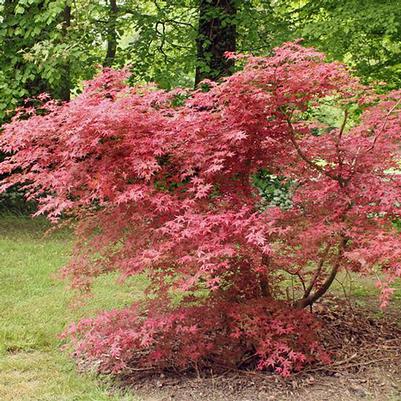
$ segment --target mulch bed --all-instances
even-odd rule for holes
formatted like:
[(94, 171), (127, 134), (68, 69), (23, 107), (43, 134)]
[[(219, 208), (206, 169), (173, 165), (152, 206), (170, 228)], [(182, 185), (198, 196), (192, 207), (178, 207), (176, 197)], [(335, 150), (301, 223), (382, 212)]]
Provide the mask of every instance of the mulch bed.
[(272, 400), (333, 401), (374, 400), (401, 400), (401, 315), (398, 307), (394, 307), (382, 315), (373, 300), (364, 308), (351, 307), (350, 303), (336, 298), (330, 298), (314, 306), (314, 312), (322, 323), (321, 337), (325, 347), (332, 355), (333, 363), (329, 365), (315, 365), (306, 367), (303, 371), (293, 375), (288, 380), (269, 373), (250, 371), (221, 369), (192, 373), (179, 374), (166, 372), (136, 372), (132, 375), (122, 378), (118, 386), (133, 392), (144, 401), (251, 401)]

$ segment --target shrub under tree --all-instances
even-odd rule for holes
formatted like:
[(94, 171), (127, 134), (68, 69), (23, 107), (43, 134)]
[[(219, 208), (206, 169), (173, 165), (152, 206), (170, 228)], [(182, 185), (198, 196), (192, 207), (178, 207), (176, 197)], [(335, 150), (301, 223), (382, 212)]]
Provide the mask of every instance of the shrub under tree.
[[(318, 339), (318, 323), (308, 308), (327, 292), (340, 270), (379, 275), (383, 306), (391, 296), (391, 282), (401, 275), (401, 241), (393, 223), (400, 216), (401, 178), (399, 172), (401, 123), (400, 92), (378, 96), (351, 76), (341, 63), (326, 63), (322, 54), (293, 42), (276, 49), (271, 57), (243, 57), (244, 69), (218, 84), (205, 81), (200, 90), (165, 92), (150, 86), (128, 87), (124, 71), (107, 70), (87, 84), (83, 93), (67, 104), (48, 100), (40, 107), (21, 109), (1, 135), (1, 151), (10, 153), (0, 166), (0, 174), (7, 174), (1, 189), (23, 182), (28, 197), (39, 201), (39, 212), (57, 221), (61, 217), (76, 225), (76, 245), (70, 264), (64, 269), (75, 287), (87, 290), (95, 277), (117, 271), (122, 279), (144, 274), (148, 283), (144, 299), (125, 308), (105, 312), (96, 317), (80, 321), (69, 330), (77, 355), (104, 372), (120, 372), (130, 368), (190, 368), (214, 364), (242, 366), (251, 360), (258, 369), (270, 369), (285, 376), (311, 362), (329, 360)], [(344, 115), (337, 126), (323, 122), (324, 107), (335, 107)]]

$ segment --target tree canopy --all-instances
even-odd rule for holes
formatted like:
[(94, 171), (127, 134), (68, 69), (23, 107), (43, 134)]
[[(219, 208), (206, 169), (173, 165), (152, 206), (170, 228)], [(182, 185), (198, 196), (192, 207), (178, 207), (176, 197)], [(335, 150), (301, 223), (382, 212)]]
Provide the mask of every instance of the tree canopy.
[(75, 348), (75, 356), (102, 372), (123, 372), (128, 369), (209, 367), (214, 364), (242, 368), (244, 364), (286, 376), (312, 362), (330, 360), (318, 338), (319, 324), (309, 308), (326, 294), (340, 271), (378, 275), (382, 307), (390, 301), (393, 281), (401, 277), (400, 198), (401, 62), (401, 10), (395, 1), (358, 0), (143, 0), (0, 0), (0, 89), (2, 93), (0, 151), (0, 193), (21, 186), (27, 199), (38, 203), (37, 213), (73, 226), (77, 240), (73, 257), (64, 272), (78, 290), (89, 291), (94, 278), (115, 271), (122, 281), (137, 275), (146, 276), (147, 287), (142, 301), (79, 322), (66, 331)]
[[(0, 35), (0, 85), (2, 96), (0, 120), (24, 98), (47, 92), (57, 98), (66, 99), (82, 90), (82, 80), (91, 78), (103, 66), (121, 67), (128, 65), (133, 74), (132, 80), (138, 82), (155, 82), (162, 87), (169, 89), (178, 86), (193, 87), (196, 72), (199, 78), (213, 77), (213, 52), (210, 47), (217, 32), (224, 28), (224, 35), (232, 44), (225, 49), (241, 52), (265, 55), (274, 47), (287, 40), (303, 37), (306, 45), (313, 45), (334, 59), (344, 61), (366, 81), (386, 82), (385, 88), (392, 89), (400, 86), (401, 67), (399, 62), (401, 34), (400, 11), (397, 2), (389, 0), (371, 0), (363, 2), (352, 0), (283, 1), (249, 0), (245, 1), (225, 0), (226, 10), (210, 0), (145, 0), (140, 2), (129, 0), (104, 0), (97, 2), (85, 0), (1, 0), (0, 5), (1, 14)], [(220, 29), (215, 32), (208, 30), (208, 24), (218, 21)]]
[[(76, 347), (76, 354), (105, 372), (119, 372), (130, 367), (188, 367), (213, 363), (238, 366), (247, 355), (259, 369), (272, 369), (285, 376), (313, 361), (327, 361), (327, 356), (318, 341), (318, 324), (306, 309), (326, 293), (340, 270), (372, 275), (380, 270), (383, 306), (389, 301), (392, 281), (401, 276), (401, 238), (393, 223), (400, 218), (399, 134), (401, 127), (400, 90), (381, 96), (349, 75), (345, 66), (337, 62), (326, 63), (322, 54), (293, 42), (275, 49), (271, 57), (230, 56), (240, 58), (246, 67), (219, 83), (208, 81), (209, 89), (164, 91), (148, 85), (127, 86), (127, 72), (108, 69), (85, 86), (84, 92), (68, 103), (42, 99), (44, 103), (21, 109), (4, 130), (0, 145), (9, 155), (0, 165), (0, 173), (7, 174), (1, 190), (18, 183), (25, 185), (27, 196), (39, 200), (39, 211), (55, 219), (77, 219), (77, 245), (71, 263), (65, 271), (76, 287), (86, 290), (94, 277), (116, 270), (122, 280), (143, 273), (149, 281), (144, 301), (81, 322), (69, 330)], [(336, 127), (325, 122), (320, 109), (335, 106), (343, 115)], [(271, 196), (264, 185), (271, 180), (281, 192), (281, 197)]]

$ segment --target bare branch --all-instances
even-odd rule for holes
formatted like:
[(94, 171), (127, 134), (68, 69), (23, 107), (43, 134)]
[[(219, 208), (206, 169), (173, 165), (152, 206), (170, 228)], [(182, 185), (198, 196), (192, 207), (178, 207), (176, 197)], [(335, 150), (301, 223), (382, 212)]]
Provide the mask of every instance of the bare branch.
[(345, 110), (344, 114), (344, 118), (339, 132), (338, 139), (337, 143), (340, 144), (342, 137), (343, 134), (346, 126), (347, 120), (349, 115), (348, 110)]
[[(260, 287), (262, 296), (266, 298), (270, 298), (271, 296), (271, 292), (268, 280), (267, 273), (264, 277), (260, 277)], [(265, 265), (268, 270), (270, 263), (270, 259), (268, 256), (264, 255), (262, 257), (262, 264)]]
[(348, 241), (348, 239), (344, 236), (342, 236), (336, 260), (329, 275), (323, 284), (314, 293), (302, 298), (294, 303), (294, 307), (298, 309), (302, 309), (313, 304), (314, 303), (327, 292), (334, 280), (338, 272), (341, 262), (344, 250)]
[(327, 171), (321, 166), (320, 166), (315, 163), (310, 159), (309, 159), (300, 147), (295, 138), (296, 133), (291, 121), (288, 117), (287, 122), (291, 131), (290, 140), (297, 152), (300, 157), (310, 166), (314, 169), (320, 172), (328, 177), (337, 181), (342, 185), (343, 185), (343, 181), (341, 177), (334, 175)]
[[(158, 21), (155, 26), (156, 32), (161, 39), (160, 45), (159, 46), (159, 50), (163, 56), (164, 58), (164, 62), (167, 63), (168, 61), (168, 57), (164, 50), (165, 40), (166, 35), (165, 33), (166, 29), (165, 26), (165, 22), (161, 21)], [(158, 28), (159, 26), (160, 24), (162, 27), (162, 32), (159, 32)]]
[(343, 164), (343, 159), (342, 161), (340, 150), (340, 146), (342, 138), (346, 125), (348, 117), (348, 110), (345, 110), (344, 114), (344, 118), (341, 126), (339, 132), (336, 143), (336, 150), (338, 162), (339, 168), (340, 166), (340, 171)]
[(195, 26), (192, 24), (188, 22), (175, 20), (173, 19), (166, 19), (165, 21), (166, 23), (170, 23), (176, 25), (186, 26), (191, 28), (194, 29), (195, 29)]
[(386, 127), (390, 115), (391, 115), (401, 102), (401, 97), (393, 106), (388, 112), (385, 117), (383, 124), (380, 130), (376, 136), (375, 137), (372, 144), (367, 150), (366, 152), (372, 151), (379, 137), (382, 133)]
[(313, 289), (320, 274), (327, 256), (331, 246), (330, 244), (327, 244), (323, 252), (323, 254), (319, 262), (318, 266), (312, 279), (309, 285), (305, 290), (304, 294), (304, 298), (308, 297)]

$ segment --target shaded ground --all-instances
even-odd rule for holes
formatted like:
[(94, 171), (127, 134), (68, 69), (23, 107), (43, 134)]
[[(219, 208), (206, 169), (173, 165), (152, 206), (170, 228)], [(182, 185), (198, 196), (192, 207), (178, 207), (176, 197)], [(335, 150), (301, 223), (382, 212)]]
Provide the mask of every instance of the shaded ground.
[(252, 372), (227, 371), (218, 373), (204, 372), (203, 377), (183, 376), (159, 374), (136, 376), (124, 380), (123, 386), (127, 385), (144, 401), (252, 401), (283, 400), (322, 401), (387, 400), (392, 401), (401, 400), (401, 328), (397, 304), (383, 316), (377, 309), (375, 300), (364, 299), (368, 305), (363, 308), (352, 309), (341, 300), (332, 299), (314, 307), (323, 323), (321, 335), (332, 354), (333, 362), (330, 366), (317, 366), (311, 367), (287, 380), (282, 379), (274, 375)]
[(270, 377), (266, 378), (254, 375), (227, 374), (222, 377), (203, 379), (191, 379), (176, 381), (161, 380), (162, 387), (156, 383), (148, 384), (145, 388), (137, 386), (134, 391), (142, 401), (248, 401), (353, 401), (360, 400), (391, 401), (401, 400), (401, 390), (399, 376), (398, 381), (394, 381), (394, 372), (385, 368), (366, 369), (362, 373), (354, 374), (345, 373), (332, 377), (314, 374), (306, 375), (301, 378), (295, 378), (286, 383), (279, 379)]

